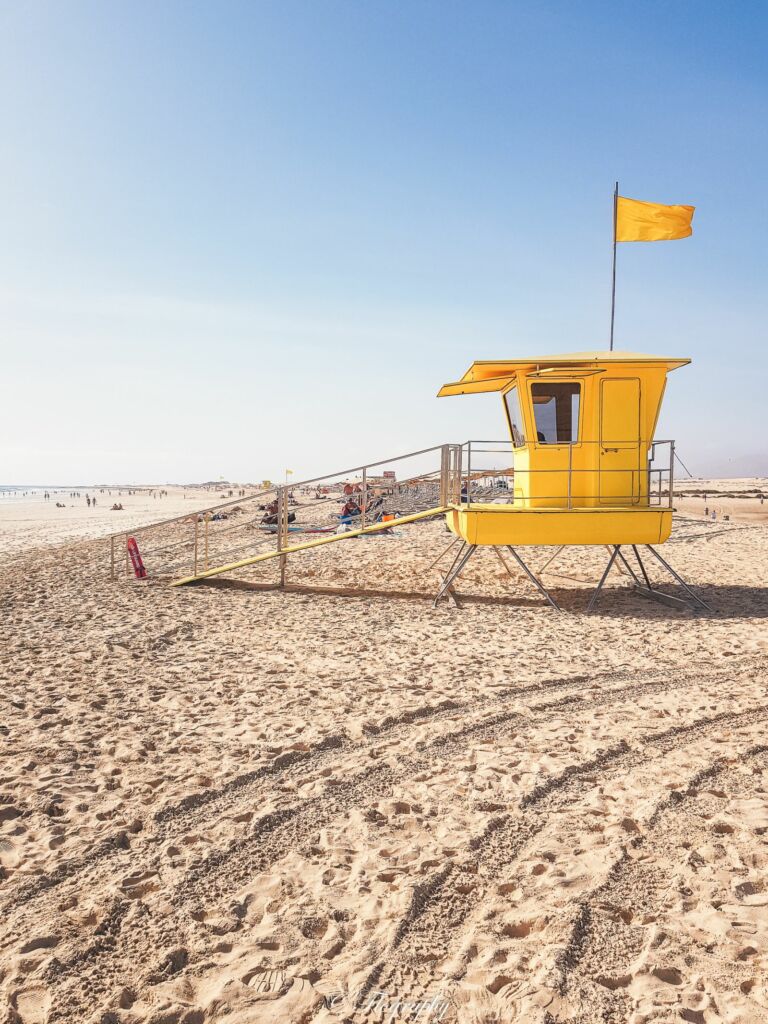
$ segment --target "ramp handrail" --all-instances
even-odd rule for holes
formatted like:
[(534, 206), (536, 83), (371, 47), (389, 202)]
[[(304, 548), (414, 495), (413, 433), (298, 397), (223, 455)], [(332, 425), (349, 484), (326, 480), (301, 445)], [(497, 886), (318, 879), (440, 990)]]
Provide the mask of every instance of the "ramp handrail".
[(178, 516), (156, 521), (134, 529), (123, 529), (107, 535), (105, 539), (116, 537), (123, 537), (127, 533), (133, 536), (156, 527), (171, 525), (186, 520), (193, 515), (202, 515), (249, 502), (273, 493), (280, 487), (288, 486), (289, 490), (312, 485), (327, 480), (351, 475), (374, 467), (404, 460), (440, 450), (447, 445), (436, 445), (412, 452), (378, 460), (332, 473), (299, 481), (292, 481), (289, 485), (277, 484), (244, 497), (230, 499), (225, 502), (201, 508), (197, 508)]
[[(291, 553), (313, 549), (321, 546), (388, 530), (395, 526), (407, 524), (445, 513), (449, 508), (439, 506), (411, 515), (397, 518), (354, 530), (295, 545), (284, 547), (201, 572), (194, 576), (187, 577), (174, 581), (171, 586), (181, 586), (275, 558), (282, 558)], [(284, 585), (284, 577), (280, 584)]]
[[(212, 564), (226, 564), (232, 569), (280, 556), (281, 582), (285, 577), (286, 555), (294, 550), (302, 550), (361, 533), (357, 530), (296, 545), (288, 543), (294, 533), (328, 533), (332, 528), (322, 508), (342, 501), (341, 486), (352, 483), (359, 508), (351, 517), (366, 532), (374, 527), (373, 519), (390, 512), (399, 517), (393, 522), (414, 522), (454, 505), (472, 505), (478, 501), (515, 502), (513, 482), (482, 482), (484, 477), (542, 476), (542, 480), (565, 471), (561, 468), (515, 469), (515, 451), (509, 438), (500, 441), (476, 440), (432, 446), (359, 465), (334, 473), (269, 486), (246, 496), (233, 498), (128, 531), (124, 529), (110, 535), (111, 578), (115, 579), (118, 559), (117, 538), (124, 539), (125, 576), (131, 575), (128, 553), (128, 537), (141, 537), (147, 567), (154, 576), (178, 576), (188, 564), (192, 570), (183, 581), (204, 577)], [(674, 441), (640, 441), (650, 457), (638, 462), (637, 469), (603, 469), (604, 474), (631, 472), (632, 499), (636, 499), (635, 474), (646, 474), (647, 486), (645, 501), (662, 503), (664, 476), (668, 480), (667, 505), (672, 505)], [(369, 470), (388, 466), (402, 472), (401, 462), (439, 453), (439, 459), (423, 459), (406, 477), (387, 479), (384, 472), (369, 474)], [(574, 468), (569, 457), (567, 468), (567, 494), (552, 495), (552, 500), (566, 500), (570, 509), (574, 481), (592, 470)], [(290, 526), (289, 498), (295, 489), (300, 500), (291, 504), (302, 508), (301, 523)], [(670, 446), (670, 464), (665, 468), (654, 468), (657, 446)], [(227, 526), (219, 522), (216, 513), (236, 507), (244, 514), (236, 520), (231, 513), (220, 518), (232, 520)], [(485, 454), (499, 456), (503, 465), (481, 466)], [(267, 497), (278, 499), (263, 518), (259, 518)], [(177, 531), (164, 529), (184, 522), (193, 528)], [(248, 558), (236, 561), (247, 539)], [(172, 567), (163, 555), (178, 550), (179, 560), (174, 553)], [(305, 500), (308, 489), (318, 488), (314, 500)], [(264, 544), (276, 544), (276, 550), (264, 552)], [(536, 501), (546, 500), (546, 495), (536, 494)], [(146, 536), (151, 530), (160, 530), (157, 536)], [(593, 496), (578, 493), (579, 501)], [(619, 501), (622, 495), (609, 495)]]
[[(444, 493), (420, 496), (420, 484), (427, 485), (431, 480), (435, 489), (446, 479), (445, 465), (448, 451), (456, 451), (459, 445), (443, 443), (349, 467), (333, 473), (263, 487), (252, 493), (203, 507), (197, 505), (188, 512), (131, 529), (122, 529), (106, 537), (110, 544), (110, 576), (116, 580), (121, 544), (125, 549), (123, 556), (126, 577), (131, 575), (128, 553), (128, 539), (137, 537), (148, 557), (147, 568), (153, 560), (152, 556), (178, 548), (186, 548), (196, 575), (199, 567), (209, 567), (209, 537), (220, 549), (213, 557), (230, 554), (220, 550), (222, 537), (231, 531), (241, 531), (258, 525), (258, 516), (248, 515), (255, 503), (263, 504), (276, 498), (278, 509), (276, 539), (279, 548), (286, 548), (290, 530), (287, 497), (291, 492), (305, 490), (314, 486), (332, 488), (343, 483), (361, 479), (362, 525), (366, 526), (366, 516), (372, 489), (379, 495), (383, 492), (387, 501), (396, 500), (405, 492), (406, 508), (396, 508), (398, 512), (406, 511), (408, 502), (422, 502), (425, 496), (431, 505), (444, 505), (448, 497)], [(381, 475), (368, 472), (377, 468), (396, 467), (407, 460), (436, 454), (440, 453), (434, 464), (405, 479), (394, 479), (385, 483), (379, 480), (374, 483), (368, 477)], [(213, 528), (217, 514), (235, 508), (247, 513), (244, 520), (225, 529)], [(167, 529), (180, 524), (192, 524), (193, 531), (184, 538), (163, 535)], [(324, 502), (338, 501), (338, 496), (330, 497), (312, 503), (315, 509)], [(152, 550), (156, 536), (161, 538), (160, 548)]]

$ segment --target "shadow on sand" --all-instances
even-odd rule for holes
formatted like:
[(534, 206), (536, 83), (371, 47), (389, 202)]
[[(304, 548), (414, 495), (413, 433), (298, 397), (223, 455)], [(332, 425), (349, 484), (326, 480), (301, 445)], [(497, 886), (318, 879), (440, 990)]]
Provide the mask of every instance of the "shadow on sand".
[[(692, 588), (711, 608), (683, 607), (676, 609), (645, 599), (626, 586), (603, 588), (597, 607), (589, 616), (606, 616), (638, 619), (679, 619), (686, 616), (707, 619), (754, 619), (768, 618), (768, 588), (756, 587), (711, 585)], [(272, 591), (309, 596), (335, 597), (343, 599), (366, 598), (424, 602), (430, 604), (435, 592), (376, 588), (334, 587), (310, 584), (288, 583), (282, 588), (276, 583), (257, 583), (234, 579), (218, 579), (200, 580), (192, 586), (244, 592), (267, 592)], [(525, 609), (548, 608), (546, 602), (534, 592), (529, 595), (480, 595), (462, 592), (460, 588), (455, 595), (460, 605), (488, 605)], [(564, 612), (585, 616), (592, 589), (586, 586), (578, 589), (549, 587), (549, 592)], [(666, 584), (661, 591), (682, 599), (686, 596), (681, 587)]]

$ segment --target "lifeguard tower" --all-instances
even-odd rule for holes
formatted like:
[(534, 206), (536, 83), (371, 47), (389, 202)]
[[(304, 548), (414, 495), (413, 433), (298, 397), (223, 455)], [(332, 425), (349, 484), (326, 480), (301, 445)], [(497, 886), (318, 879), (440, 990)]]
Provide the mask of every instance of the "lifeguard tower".
[[(437, 397), (500, 392), (514, 459), (511, 503), (473, 502), (471, 464), (454, 474), (446, 519), (448, 527), (463, 542), (435, 600), (446, 594), (478, 546), (506, 547), (554, 608), (558, 605), (517, 553), (516, 547), (532, 545), (598, 545), (610, 548), (610, 560), (589, 604), (593, 607), (613, 564), (618, 558), (642, 595), (677, 604), (682, 602), (652, 587), (637, 547), (642, 544), (675, 577), (695, 604), (707, 607), (651, 545), (666, 542), (672, 527), (674, 442), (653, 441), (668, 373), (691, 360), (617, 351), (597, 351), (502, 361), (476, 361), (458, 382), (443, 385)], [(668, 447), (668, 467), (655, 468), (658, 446)], [(620, 549), (624, 544), (632, 547), (642, 581)], [(666, 502), (662, 495), (662, 477), (667, 482)], [(471, 461), (471, 446), (465, 456)]]
[[(517, 550), (527, 546), (593, 545), (607, 548), (611, 556), (588, 606), (592, 610), (612, 567), (617, 563), (639, 594), (668, 604), (707, 607), (654, 547), (670, 537), (674, 488), (674, 443), (653, 438), (668, 373), (691, 360), (615, 351), (605, 351), (474, 363), (460, 381), (444, 385), (438, 396), (499, 392), (514, 462), (501, 494), (490, 494), (479, 482), (489, 474), (478, 470), (477, 459), (484, 443), (446, 444), (408, 454), (400, 459), (440, 454), (440, 470), (420, 471), (411, 481), (432, 480), (439, 504), (421, 510), (373, 518), (369, 502), (371, 471), (383, 462), (354, 468), (346, 473), (362, 472), (360, 525), (350, 531), (294, 543), (289, 543), (288, 485), (276, 488), (278, 512), (277, 548), (212, 567), (208, 564), (208, 522), (206, 518), (203, 567), (199, 566), (197, 520), (195, 516), (193, 573), (173, 582), (177, 587), (280, 558), (282, 587), (287, 556), (443, 515), (458, 550), (433, 600), (455, 599), (452, 587), (477, 548), (492, 546), (507, 570), (511, 571), (500, 549), (505, 548), (554, 609), (559, 606), (539, 578), (547, 565), (533, 572)], [(688, 601), (660, 590), (652, 582), (639, 552), (642, 545), (683, 587)], [(510, 444), (504, 441), (502, 457), (508, 465)], [(328, 477), (307, 481), (316, 487)], [(450, 554), (448, 548), (429, 571)]]

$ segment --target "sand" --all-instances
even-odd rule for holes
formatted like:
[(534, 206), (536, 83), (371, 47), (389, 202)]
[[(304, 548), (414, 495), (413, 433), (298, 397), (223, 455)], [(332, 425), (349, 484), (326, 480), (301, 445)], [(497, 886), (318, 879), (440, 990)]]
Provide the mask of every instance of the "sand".
[[(663, 552), (711, 605), (712, 612), (678, 612), (632, 595), (617, 573), (593, 617), (584, 613), (589, 587), (606, 562), (604, 550), (564, 552), (545, 579), (565, 611), (555, 614), (517, 572), (512, 580), (490, 550), (477, 554), (460, 585), (462, 608), (430, 606), (438, 576), (427, 568), (448, 542), (443, 524), (432, 522), (317, 550), (291, 562), (289, 593), (253, 586), (276, 578), (273, 562), (235, 582), (171, 590), (164, 581), (110, 581), (106, 541), (74, 537), (110, 526), (112, 518), (66, 522), (67, 543), (61, 544), (64, 519), (8, 521), (1, 507), (2, 566), (2, 773), (0, 793), (0, 1006), (7, 1021), (181, 1024), (350, 1021), (569, 1022), (768, 1022), (768, 588), (768, 523), (758, 515), (712, 523), (688, 508)], [(528, 550), (534, 567), (552, 552)]]

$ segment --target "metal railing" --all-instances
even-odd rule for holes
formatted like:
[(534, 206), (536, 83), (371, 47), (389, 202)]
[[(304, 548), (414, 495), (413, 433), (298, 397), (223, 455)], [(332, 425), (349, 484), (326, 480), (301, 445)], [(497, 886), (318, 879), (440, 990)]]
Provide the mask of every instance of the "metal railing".
[[(458, 481), (454, 479), (450, 488), (453, 502), (469, 505), (486, 502), (513, 504), (522, 500), (534, 501), (538, 505), (551, 501), (554, 507), (573, 508), (592, 504), (623, 504), (645, 507), (671, 508), (673, 499), (675, 444), (674, 440), (632, 441), (602, 439), (598, 441), (583, 441), (573, 444), (560, 444), (548, 446), (549, 451), (560, 453), (564, 464), (547, 467), (521, 467), (515, 463), (515, 451), (508, 441), (467, 441), (462, 445), (458, 458)], [(599, 458), (595, 464), (582, 468), (573, 465), (573, 451), (585, 445), (597, 445), (603, 454), (610, 455), (620, 451), (636, 453), (635, 465), (605, 466)], [(578, 485), (587, 480), (597, 481), (597, 493), (592, 493)], [(556, 478), (561, 485), (549, 491), (536, 485)], [(623, 478), (629, 483), (625, 492), (613, 485)], [(498, 459), (503, 453), (509, 461), (503, 468), (499, 468)], [(526, 477), (527, 487), (513, 485)], [(488, 455), (493, 456), (492, 465), (483, 465)]]
[[(133, 577), (127, 540), (136, 538), (149, 577), (195, 576), (210, 568), (271, 549), (285, 551), (293, 531), (327, 533), (339, 527), (338, 505), (351, 487), (360, 509), (354, 526), (369, 526), (386, 514), (403, 514), (454, 505), (519, 502), (521, 476), (528, 474), (529, 484), (546, 474), (565, 475), (565, 488), (556, 494), (534, 493), (535, 504), (550, 501), (556, 507), (568, 508), (603, 499), (655, 507), (672, 507), (674, 441), (632, 442), (638, 448), (638, 468), (578, 469), (573, 466), (573, 449), (587, 443), (607, 445), (606, 441), (552, 446), (552, 451), (567, 448), (567, 466), (531, 469), (515, 466), (515, 452), (509, 441), (470, 441), (438, 445), (288, 484), (277, 485), (134, 529), (110, 535), (110, 578), (117, 579), (121, 560), (125, 577)], [(630, 474), (630, 495), (607, 494), (582, 494), (579, 485), (584, 473), (597, 474), (598, 482), (604, 474)], [(287, 557), (276, 558), (279, 585), (285, 585)], [(658, 454), (667, 445), (668, 462)], [(394, 476), (384, 477), (387, 467)], [(290, 520), (296, 512), (296, 526)]]
[[(110, 536), (110, 576), (114, 581), (122, 572), (128, 579), (133, 576), (128, 545), (129, 538), (136, 539), (149, 577), (192, 574), (275, 545), (279, 551), (288, 547), (292, 529), (291, 512), (300, 512), (302, 523), (294, 528), (325, 533), (340, 525), (334, 512), (345, 498), (344, 485), (351, 485), (361, 508), (360, 522), (364, 527), (383, 514), (412, 511), (414, 504), (428, 508), (446, 504), (442, 497), (448, 476), (448, 453), (461, 446), (443, 444), (355, 466), (333, 473), (270, 487), (131, 530), (123, 530)], [(279, 564), (280, 582), (285, 583), (286, 558), (274, 559)], [(275, 508), (273, 523), (263, 522), (268, 516), (266, 506)], [(394, 475), (385, 480), (384, 473), (387, 469)]]

